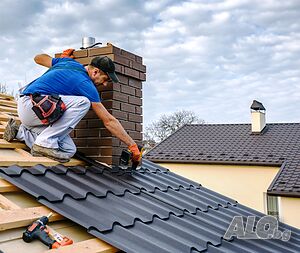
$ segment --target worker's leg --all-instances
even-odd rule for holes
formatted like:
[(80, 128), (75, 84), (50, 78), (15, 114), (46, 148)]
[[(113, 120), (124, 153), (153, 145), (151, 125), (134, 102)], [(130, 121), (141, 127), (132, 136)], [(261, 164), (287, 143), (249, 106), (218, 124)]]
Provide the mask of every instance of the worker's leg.
[(21, 123), (16, 138), (21, 141), (25, 141), (26, 145), (30, 148), (32, 148), (32, 146), (37, 137), (47, 126), (43, 125), (32, 109), (32, 103), (29, 96), (24, 96), (18, 99), (18, 113)]
[(61, 96), (61, 97), (67, 108), (62, 117), (57, 121), (43, 130), (36, 138), (35, 143), (40, 146), (53, 149), (57, 149), (60, 148), (61, 150), (69, 153), (71, 157), (76, 151), (76, 147), (72, 140), (69, 136), (70, 133), (84, 116), (88, 111), (90, 107), (90, 101), (86, 97), (80, 96)]

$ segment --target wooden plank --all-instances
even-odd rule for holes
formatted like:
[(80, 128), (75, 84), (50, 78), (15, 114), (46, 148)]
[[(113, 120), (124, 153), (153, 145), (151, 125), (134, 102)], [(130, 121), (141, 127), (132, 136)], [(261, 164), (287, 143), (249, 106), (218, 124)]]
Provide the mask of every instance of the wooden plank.
[(19, 122), (20, 122), (20, 120), (18, 116), (11, 115), (3, 112), (0, 112), (0, 121), (8, 121), (9, 118), (13, 118)]
[(0, 193), (11, 192), (16, 192), (21, 190), (17, 187), (13, 185), (5, 180), (1, 178), (0, 179)]
[(8, 107), (0, 105), (0, 111), (5, 112), (7, 112), (17, 114), (17, 108)]
[(7, 99), (5, 100), (10, 100), (14, 101), (16, 99), (12, 96), (7, 94), (0, 93), (0, 98)]
[(15, 148), (21, 149), (25, 149), (27, 147), (24, 143), (17, 141), (8, 142), (3, 139), (0, 139), (0, 149), (6, 149), (4, 148), (11, 149), (17, 149)]
[(14, 101), (0, 99), (0, 105), (1, 105), (9, 107), (17, 108), (17, 103)]
[(114, 247), (99, 239), (90, 239), (84, 241), (75, 243), (71, 245), (66, 246), (56, 249), (48, 250), (43, 253), (114, 253), (119, 251), (118, 249)]
[(44, 206), (39, 206), (41, 207), (35, 207), (27, 208), (12, 210), (0, 211), (0, 231), (6, 230), (9, 229), (21, 227), (30, 225), (32, 222), (38, 219), (43, 216), (47, 216), (50, 212), (53, 212), (53, 215), (49, 218), (50, 222), (56, 221), (64, 219), (64, 217), (56, 213), (55, 213), (48, 208)]
[(20, 209), (20, 207), (13, 202), (8, 199), (1, 194), (0, 195), (0, 211), (1, 209), (5, 210), (9, 210)]
[[(54, 166), (60, 164), (59, 162), (45, 157), (35, 157), (33, 156), (29, 153), (24, 150), (16, 148), (17, 149), (1, 149), (0, 152), (0, 166), (5, 167), (7, 167), (12, 165), (25, 166), (33, 166), (38, 164), (42, 164), (45, 166)], [(66, 166), (73, 166), (84, 165), (84, 162), (73, 158), (68, 162), (63, 164)]]

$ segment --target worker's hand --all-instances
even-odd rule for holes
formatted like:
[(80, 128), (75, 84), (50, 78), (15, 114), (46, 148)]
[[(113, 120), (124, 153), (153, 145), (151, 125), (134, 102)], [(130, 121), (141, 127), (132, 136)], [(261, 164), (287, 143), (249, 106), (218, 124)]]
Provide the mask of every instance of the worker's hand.
[(138, 144), (134, 144), (128, 147), (128, 148), (132, 153), (132, 162), (139, 162), (141, 158), (141, 153), (137, 145)]
[(61, 58), (74, 58), (73, 52), (76, 50), (71, 48), (69, 49), (64, 50), (60, 57)]

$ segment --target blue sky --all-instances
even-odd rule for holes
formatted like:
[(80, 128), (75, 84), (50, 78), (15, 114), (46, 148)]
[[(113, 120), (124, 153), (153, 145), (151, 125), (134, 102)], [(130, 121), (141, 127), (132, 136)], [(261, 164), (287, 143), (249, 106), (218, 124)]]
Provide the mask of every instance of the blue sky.
[(147, 79), (143, 87), (143, 104), (145, 125), (159, 118), (160, 114), (168, 114), (181, 109), (193, 111), (208, 123), (250, 123), (250, 106), (253, 99), (261, 101), (267, 110), (267, 122), (299, 122), (300, 92), (300, 0), (222, 0), (175, 1), (171, 0), (152, 1), (126, 0), (49, 1), (31, 0), (0, 0), (0, 35), (1, 55), (0, 82), (8, 85), (10, 89), (16, 91), (19, 83), (23, 84), (32, 80), (45, 71), (43, 68), (34, 64), (33, 57), (42, 52), (52, 55), (70, 47), (81, 48), (81, 37), (91, 36), (104, 45), (108, 42), (142, 56), (147, 67)]

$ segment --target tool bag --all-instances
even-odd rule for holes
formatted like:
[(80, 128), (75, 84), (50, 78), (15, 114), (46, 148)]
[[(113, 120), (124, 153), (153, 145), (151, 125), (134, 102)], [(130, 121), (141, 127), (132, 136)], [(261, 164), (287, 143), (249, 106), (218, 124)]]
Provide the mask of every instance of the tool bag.
[(37, 93), (35, 93), (30, 95), (31, 100), (33, 105), (32, 109), (40, 120), (41, 120), (42, 124), (47, 125), (52, 124), (58, 120), (63, 114), (66, 110), (66, 107), (64, 103), (58, 95), (41, 95)]

